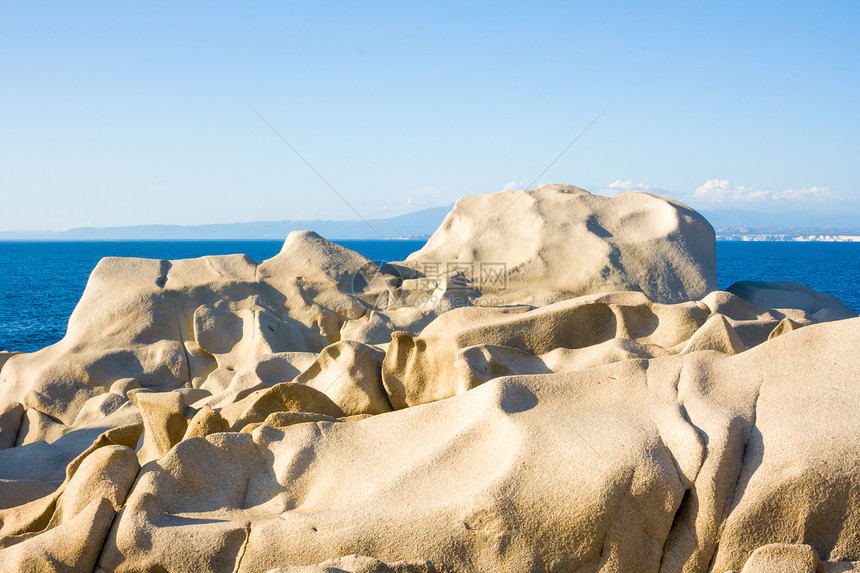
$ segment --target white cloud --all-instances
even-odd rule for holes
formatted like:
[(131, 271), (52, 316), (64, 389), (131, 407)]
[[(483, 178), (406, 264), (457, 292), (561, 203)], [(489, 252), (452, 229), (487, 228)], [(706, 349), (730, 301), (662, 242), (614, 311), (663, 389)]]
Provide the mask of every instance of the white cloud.
[(609, 189), (617, 189), (626, 191), (631, 190), (641, 190), (650, 189), (653, 187), (645, 183), (637, 183), (635, 184), (631, 181), (624, 181), (619, 179), (609, 184)]
[(773, 194), (772, 199), (777, 200), (812, 200), (835, 199), (839, 199), (840, 195), (832, 190), (828, 187), (804, 187), (797, 189), (789, 189)]
[(675, 192), (642, 182), (635, 182), (631, 180), (616, 179), (607, 185), (600, 187), (592, 192), (605, 196), (617, 196), (630, 191), (645, 192), (674, 199), (698, 209), (705, 209), (717, 207), (768, 210), (782, 210), (789, 209), (796, 210), (805, 206), (821, 208), (832, 207), (838, 202), (844, 206), (848, 204), (856, 205), (857, 201), (852, 201), (842, 193), (836, 192), (825, 186), (801, 187), (774, 192), (733, 184), (728, 179), (712, 179), (699, 186), (691, 193)]
[(516, 190), (523, 189), (524, 185), (522, 182), (515, 181), (511, 181), (507, 183), (502, 187), (502, 190)]
[(833, 192), (827, 187), (806, 187), (775, 192), (764, 190), (755, 190), (747, 187), (732, 185), (728, 180), (712, 179), (697, 188), (694, 193), (685, 198), (694, 201), (706, 202), (712, 205), (723, 204), (735, 204), (766, 203), (774, 201), (781, 202), (819, 201), (839, 198), (838, 194)]
[(697, 188), (692, 196), (692, 198), (715, 204), (730, 202), (747, 202), (764, 200), (769, 197), (769, 192), (765, 191), (758, 191), (742, 186), (734, 186), (728, 180), (712, 179)]
[(668, 191), (658, 188), (646, 183), (634, 183), (634, 181), (617, 179), (607, 186), (602, 187), (594, 192), (598, 194), (608, 196), (616, 196), (629, 191), (635, 191), (651, 193), (662, 195), (671, 195)]

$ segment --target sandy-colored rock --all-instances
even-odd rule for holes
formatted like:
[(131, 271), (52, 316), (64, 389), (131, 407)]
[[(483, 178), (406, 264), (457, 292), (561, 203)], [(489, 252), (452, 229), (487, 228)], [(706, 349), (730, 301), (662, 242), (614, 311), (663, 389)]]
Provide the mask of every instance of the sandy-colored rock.
[[(259, 355), (248, 360), (242, 368), (237, 371), (231, 384), (235, 387), (257, 387), (261, 384), (266, 387), (271, 387), (278, 383), (294, 381), (296, 377), (313, 364), (318, 359), (318, 354), (310, 352), (285, 352)], [(247, 376), (248, 381), (241, 381)]]
[(24, 407), (19, 403), (13, 402), (6, 405), (0, 409), (0, 450), (14, 447), (24, 413)]
[(57, 440), (74, 426), (64, 424), (38, 410), (32, 409), (28, 409), (24, 411), (21, 421), (15, 446), (21, 446), (30, 444), (41, 441), (45, 441), (51, 443)]
[(701, 215), (681, 204), (645, 193), (626, 193), (617, 197), (598, 196), (569, 185), (546, 185), (538, 189), (510, 191), (461, 198), (425, 246), (410, 256), (404, 264), (426, 273), (461, 271), (489, 304), (518, 303), (541, 305), (591, 293), (624, 290), (641, 291), (654, 301), (670, 303), (699, 299), (717, 286), (713, 228)]
[(74, 573), (94, 570), (103, 542), (116, 514), (110, 501), (104, 498), (94, 500), (75, 517), (53, 529), (12, 546), (0, 549), (0, 561), (7, 572), (37, 572), (48, 571), (62, 573)]
[(215, 392), (189, 405), (195, 408), (206, 406), (221, 413), (228, 418), (235, 420), (247, 404), (251, 396), (256, 392), (265, 390), (283, 382), (290, 382), (299, 374), (314, 363), (318, 355), (310, 352), (285, 352), (259, 355), (249, 359), (243, 366), (237, 369), (229, 382), (222, 380), (212, 384), (211, 376), (203, 386)]
[[(835, 299), (793, 283), (736, 283), (729, 292), (713, 290), (713, 232), (698, 214), (677, 203), (640, 193), (602, 199), (565, 185), (462, 199), (428, 245), (405, 263), (380, 265), (307, 231), (289, 235), (280, 254), (259, 264), (241, 255), (177, 261), (105, 259), (94, 271), (62, 342), (32, 354), (0, 356), (0, 569), (19, 571), (321, 572), (622, 571), (703, 573), (729, 571), (811, 571), (831, 573), (860, 569), (860, 318)], [(485, 276), (479, 263), (508, 265)]]
[[(707, 352), (688, 355), (678, 382), (678, 395), (692, 423), (708, 438), (708, 455), (686, 503), (679, 512), (675, 538), (668, 540), (663, 561), (673, 563), (675, 569), (703, 570), (711, 562), (715, 571), (740, 570), (754, 550), (770, 543), (808, 543), (824, 558), (846, 559), (860, 551), (860, 540), (848, 531), (857, 531), (858, 507), (849, 500), (860, 493), (858, 457), (845, 451), (860, 423), (855, 404), (860, 398), (855, 380), (860, 380), (860, 362), (846, 357), (856, 353), (860, 342), (860, 319), (827, 323), (790, 332), (738, 355), (725, 358)], [(821, 501), (822, 491), (828, 491), (832, 499)], [(844, 511), (836, 518), (837, 505)]]
[[(451, 400), (349, 424), (300, 424), (281, 429), (259, 427), (252, 435), (220, 434), (182, 442), (140, 478), (102, 558), (104, 569), (135, 570), (157, 562), (169, 569), (181, 567), (168, 545), (205, 539), (231, 567), (239, 559), (238, 571), (256, 571), (289, 564), (298, 565), (323, 561), (334, 552), (368, 554), (385, 562), (428, 559), (443, 570), (552, 570), (599, 562), (602, 552), (616, 560), (657, 568), (661, 547), (687, 483), (695, 477), (702, 449), (697, 434), (684, 421), (676, 405), (662, 401), (648, 390), (644, 376), (607, 383), (597, 372), (572, 385), (535, 378), (496, 380)], [(598, 415), (571, 419), (554, 415), (552, 404), (576, 404)], [(700, 452), (699, 456), (681, 456), (680, 471), (661, 434), (678, 447), (684, 445)], [(135, 543), (138, 527), (145, 527), (153, 543), (150, 550)], [(200, 571), (220, 571), (206, 559), (193, 563)], [(652, 418), (644, 402), (663, 413), (656, 425)], [(609, 434), (602, 429), (608, 417), (619, 422)], [(636, 399), (619, 400), (620, 389)]]
[(161, 457), (183, 438), (188, 426), (188, 420), (184, 417), (185, 403), (183, 396), (178, 392), (149, 392), (142, 389), (129, 393), (130, 400), (137, 408), (142, 418), (144, 428), (143, 439), (138, 455), (142, 464)]
[(317, 413), (289, 411), (276, 411), (268, 415), (264, 421), (248, 423), (241, 428), (241, 433), (251, 433), (258, 428), (262, 426), (266, 426), (272, 428), (282, 428), (297, 424), (321, 422), (334, 423), (343, 421), (342, 419)]
[(860, 561), (846, 561), (830, 562), (820, 561), (816, 570), (816, 573), (853, 573), (860, 572)]
[(133, 385), (161, 392), (185, 386), (204, 386), (214, 394), (229, 385), (235, 371), (256, 355), (284, 352), (316, 352), (339, 339), (343, 322), (362, 317), (367, 310), (353, 296), (352, 276), (371, 262), (362, 256), (309, 232), (291, 233), (278, 255), (258, 265), (243, 255), (212, 256), (178, 261), (104, 258), (93, 271), (83, 295), (69, 321), (66, 335), (59, 343), (34, 353), (11, 356), (0, 371), (0, 409), (16, 402), (70, 425), (88, 400), (107, 391), (122, 379), (124, 388)]
[[(860, 322), (853, 320), (803, 328), (736, 355), (707, 351), (647, 360), (630, 360), (572, 373), (497, 378), (452, 398), (351, 424), (304, 423), (284, 428), (259, 427), (250, 434), (220, 434), (181, 443), (147, 473), (132, 493), (102, 561), (104, 569), (135, 570), (130, 564), (176, 563), (166, 547), (199, 538), (220, 549), (219, 559), (240, 571), (323, 562), (333, 554), (364, 554), (386, 562), (427, 559), (443, 571), (480, 570), (558, 571), (611, 562), (623, 570), (704, 570), (713, 557), (719, 570), (740, 569), (755, 549), (777, 541), (771, 515), (744, 509), (732, 499), (750, 496), (749, 507), (769, 507), (793, 481), (791, 472), (772, 473), (770, 463), (754, 463), (758, 434), (795, 452), (802, 443), (841, 443), (856, 430), (850, 422), (837, 437), (822, 441), (831, 430), (816, 417), (827, 413), (807, 407), (818, 384), (859, 379), (860, 365), (852, 359), (860, 346)], [(808, 518), (779, 521), (790, 531), (805, 522), (819, 542), (809, 544), (820, 554), (843, 559), (857, 552), (853, 517), (834, 519), (819, 498), (794, 496), (790, 504)], [(831, 503), (844, 509), (857, 486), (858, 453), (827, 445), (815, 455), (839, 467), (844, 495)], [(854, 420), (860, 395), (842, 393), (841, 420)], [(138, 527), (149, 532), (153, 547), (142, 552), (134, 541)], [(774, 428), (771, 419), (788, 421), (805, 435)], [(828, 348), (837, 364), (822, 365), (815, 357)], [(802, 469), (809, 457), (794, 455), (784, 461)], [(221, 570), (205, 558), (193, 566), (205, 571)], [(747, 486), (760, 471), (764, 489)], [(185, 515), (189, 522), (172, 522), (168, 515)], [(797, 357), (779, 368), (778, 356)]]
[(387, 308), (383, 311), (379, 310), (372, 310), (367, 314), (357, 319), (345, 322), (341, 329), (341, 339), (377, 345), (390, 343), (392, 332), (399, 331), (417, 334), (437, 316), (436, 311), (408, 306), (401, 307)]
[(320, 414), (336, 418), (344, 417), (343, 411), (323, 393), (305, 384), (286, 382), (274, 386), (270, 389), (257, 391), (246, 399), (248, 404), (231, 426), (231, 431), (239, 431), (248, 424), (262, 422), (271, 414), (277, 412), (291, 412)]
[(804, 311), (820, 322), (856, 317), (857, 314), (832, 295), (817, 292), (810, 288), (795, 282), (781, 282), (775, 283), (752, 281), (741, 281), (733, 284), (727, 290), (757, 306), (765, 308), (782, 309), (799, 309)]
[(3, 366), (9, 359), (21, 352), (0, 351), (0, 370), (2, 370)]
[(722, 314), (712, 314), (705, 322), (691, 337), (683, 352), (693, 352), (707, 350), (712, 350), (728, 354), (737, 354), (747, 349), (727, 319)]
[(328, 560), (320, 564), (304, 566), (280, 567), (271, 570), (267, 573), (389, 573), (433, 573), (437, 571), (429, 561), (418, 562), (398, 562), (387, 564), (373, 558), (355, 555), (351, 555)]
[(797, 329), (803, 326), (803, 325), (794, 320), (788, 318), (784, 318), (771, 332), (768, 336), (768, 340), (769, 340), (786, 333)]
[(103, 498), (109, 500), (116, 511), (120, 509), (133, 482), (137, 476), (140, 466), (133, 450), (125, 446), (113, 445), (99, 448), (85, 458), (67, 484), (59, 501), (52, 522), (61, 523), (78, 514), (94, 499)]
[(82, 408), (71, 425), (75, 427), (80, 427), (88, 425), (97, 421), (118, 411), (124, 407), (129, 407), (129, 401), (127, 397), (112, 392), (108, 392), (94, 397), (87, 401)]
[(194, 437), (203, 437), (212, 433), (224, 432), (229, 430), (230, 424), (221, 414), (213, 410), (207, 406), (202, 406), (193, 416), (188, 422), (186, 431), (182, 439), (185, 440)]
[[(56, 441), (50, 444), (42, 441), (24, 446), (0, 450), (0, 508), (11, 508), (42, 496), (56, 489), (73, 473), (79, 463), (95, 449), (110, 445), (121, 445), (134, 449), (142, 432), (142, 425), (138, 423), (110, 428), (106, 430), (101, 426), (93, 426), (77, 429), (64, 435)], [(32, 497), (25, 495), (24, 491), (41, 493)]]
[(385, 353), (377, 348), (354, 341), (341, 341), (323, 349), (314, 363), (295, 378), (295, 382), (307, 385), (325, 394), (343, 411), (344, 415), (377, 414), (392, 411), (387, 394), (382, 383), (382, 363)]
[[(629, 340), (639, 344), (668, 349), (685, 343), (705, 322), (710, 314), (708, 307), (694, 302), (666, 305), (651, 302), (642, 293), (620, 292), (575, 298), (534, 309), (527, 307), (503, 308), (462, 308), (445, 313), (429, 325), (417, 336), (401, 333), (394, 334), (383, 364), (383, 381), (393, 408), (402, 408), (445, 398), (469, 389), (487, 380), (486, 369), (480, 369), (475, 377), (468, 355), (458, 356), (458, 351), (477, 344), (509, 347), (536, 356), (560, 349), (574, 350), (597, 346), (612, 340)], [(606, 363), (618, 356), (608, 347), (602, 347), (609, 351)]]
[[(140, 428), (131, 426), (109, 431), (101, 435), (85, 450), (66, 465), (55, 464), (53, 470), (64, 469), (65, 479), (57, 486), (52, 486), (52, 475), (27, 475), (18, 480), (4, 483), (0, 494), (5, 494), (0, 500), (0, 547), (9, 547), (27, 542), (71, 521), (75, 521), (81, 528), (86, 526), (75, 517), (86, 512), (93, 503), (103, 499), (109, 502), (109, 507), (116, 511), (124, 503), (126, 495), (139, 470), (139, 466), (134, 451), (127, 445), (135, 441)], [(40, 493), (33, 485), (40, 482), (45, 485), (40, 496), (27, 499), (26, 493)], [(15, 488), (16, 482), (24, 487)]]
[(774, 330), (786, 319), (795, 324), (797, 328), (819, 322), (805, 311), (798, 309), (785, 308), (778, 310), (756, 306), (736, 295), (726, 291), (713, 291), (703, 298), (700, 302), (707, 306), (713, 314), (721, 314), (746, 348), (754, 347), (769, 339)]
[(814, 549), (808, 545), (797, 545), (778, 543), (774, 543), (756, 549), (747, 561), (740, 573), (778, 573), (782, 572), (815, 573), (817, 569), (819, 561)]
[(452, 396), (499, 376), (573, 371), (634, 358), (654, 358), (674, 354), (711, 350), (734, 355), (789, 330), (815, 323), (816, 319), (804, 311), (796, 309), (772, 310), (759, 308), (730, 293), (715, 291), (700, 301), (669, 305), (654, 303), (638, 292), (621, 292), (591, 295), (567, 300), (537, 308), (521, 306), (498, 308), (473, 307), (453, 310), (440, 316), (417, 335), (395, 331), (383, 364), (383, 382), (392, 405), (398, 409)]
[[(752, 550), (770, 543), (810, 544), (824, 560), (854, 560), (860, 551), (860, 507), (860, 459), (852, 442), (860, 433), (860, 385), (860, 364), (842, 353), (855, 354), (860, 333), (860, 319), (834, 323), (830, 336), (824, 325), (816, 325), (783, 335), (737, 358), (750, 369), (737, 369), (735, 375), (749, 378), (753, 363), (767, 347), (782, 358), (771, 364), (759, 366), (763, 379), (755, 399), (755, 423), (746, 442), (743, 454), (743, 465), (723, 528), (714, 564), (715, 569), (740, 568)], [(835, 340), (836, 333), (842, 333), (846, 340)]]

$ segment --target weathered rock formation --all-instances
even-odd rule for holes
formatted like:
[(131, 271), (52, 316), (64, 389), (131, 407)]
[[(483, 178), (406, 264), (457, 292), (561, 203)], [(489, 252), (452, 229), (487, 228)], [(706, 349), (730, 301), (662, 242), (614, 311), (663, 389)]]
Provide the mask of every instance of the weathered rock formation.
[(653, 301), (667, 303), (698, 299), (717, 288), (714, 235), (713, 228), (702, 216), (682, 204), (646, 193), (626, 193), (616, 197), (597, 196), (570, 185), (547, 185), (534, 190), (504, 192), (461, 198), (422, 250), (409, 256), (405, 264), (420, 270), (442, 263), (442, 272), (461, 271), (473, 285), (478, 285), (495, 306), (498, 302), (540, 305), (586, 294), (627, 290), (641, 291)]
[[(379, 266), (312, 233), (292, 233), (278, 256), (258, 264), (240, 255), (177, 261), (105, 259), (95, 268), (62, 342), (32, 354), (0, 354), (0, 562), (4, 571), (420, 572), (441, 571), (860, 571), (860, 318), (837, 300), (793, 283), (738, 283), (726, 292), (716, 291), (713, 232), (700, 216), (682, 205), (643, 193), (603, 199), (567, 185), (462, 199), (426, 247), (402, 263)], [(482, 283), (481, 263), (503, 271)]]

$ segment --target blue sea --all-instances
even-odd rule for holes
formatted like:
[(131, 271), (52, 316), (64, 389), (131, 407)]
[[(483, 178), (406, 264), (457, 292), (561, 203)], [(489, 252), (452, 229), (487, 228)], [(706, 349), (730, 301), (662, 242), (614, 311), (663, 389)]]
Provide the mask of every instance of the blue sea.
[[(102, 257), (113, 256), (176, 259), (223, 254), (242, 253), (259, 262), (278, 254), (283, 241), (128, 241), (124, 242), (0, 242), (0, 350), (34, 351), (56, 342), (63, 337), (68, 319), (83, 291), (90, 272)], [(834, 295), (856, 311), (860, 312), (860, 243), (737, 242), (717, 242), (718, 285), (724, 289), (739, 280), (796, 281), (822, 292)], [(337, 242), (376, 261), (401, 261), (424, 245), (424, 241), (408, 240), (345, 240)]]

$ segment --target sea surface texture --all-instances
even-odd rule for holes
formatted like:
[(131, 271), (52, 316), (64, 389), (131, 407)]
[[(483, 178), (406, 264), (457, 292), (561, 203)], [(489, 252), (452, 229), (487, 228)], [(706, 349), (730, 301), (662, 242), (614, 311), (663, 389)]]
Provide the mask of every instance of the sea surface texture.
[[(90, 273), (101, 258), (109, 256), (136, 257), (173, 260), (211, 255), (242, 253), (259, 262), (276, 255), (282, 246), (282, 241), (124, 241), (120, 242), (0, 242), (0, 350), (32, 352), (59, 341), (65, 333), (68, 318), (81, 296)], [(717, 242), (717, 266), (719, 287), (724, 290), (736, 281), (794, 281), (836, 297), (855, 311), (860, 312), (860, 243), (740, 242)], [(424, 246), (423, 240), (341, 240), (335, 242), (354, 250), (375, 261), (399, 261)]]

